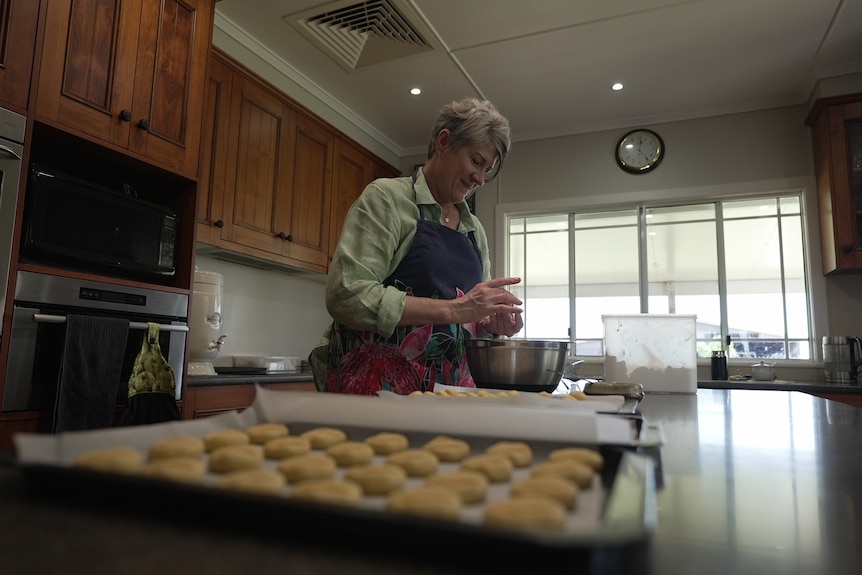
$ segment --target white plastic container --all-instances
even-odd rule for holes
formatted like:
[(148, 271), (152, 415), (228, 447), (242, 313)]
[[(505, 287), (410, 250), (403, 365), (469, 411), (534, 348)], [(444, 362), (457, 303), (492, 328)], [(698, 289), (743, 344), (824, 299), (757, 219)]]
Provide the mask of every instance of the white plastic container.
[(604, 381), (638, 383), (644, 387), (645, 393), (655, 392), (672, 393), (697, 393), (696, 319), (696, 315), (664, 314), (630, 314), (626, 315), (603, 315), (604, 331)]

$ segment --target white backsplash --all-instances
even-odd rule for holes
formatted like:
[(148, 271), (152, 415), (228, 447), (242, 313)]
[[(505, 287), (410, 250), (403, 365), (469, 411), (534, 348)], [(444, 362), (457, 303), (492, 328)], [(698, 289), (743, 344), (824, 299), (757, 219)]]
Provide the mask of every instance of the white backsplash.
[(199, 269), (221, 273), (224, 279), (222, 313), (223, 317), (223, 331), (227, 336), (221, 351), (213, 361), (213, 365), (230, 365), (231, 357), (253, 355), (296, 356), (307, 359), (308, 355), (331, 320), (325, 308), (323, 281), (315, 281), (274, 270), (265, 270), (225, 261), (214, 257), (198, 254), (195, 262)]

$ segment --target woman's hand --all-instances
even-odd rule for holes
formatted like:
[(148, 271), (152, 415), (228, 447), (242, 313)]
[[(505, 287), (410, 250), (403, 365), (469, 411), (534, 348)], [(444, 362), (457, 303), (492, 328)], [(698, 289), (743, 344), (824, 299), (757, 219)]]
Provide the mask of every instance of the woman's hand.
[(498, 278), (477, 284), (463, 296), (450, 300), (415, 297), (406, 297), (404, 310), (397, 325), (432, 325), (481, 323), (489, 333), (497, 335), (515, 335), (523, 326), (521, 300), (503, 287), (521, 282), (520, 278)]
[[(512, 335), (523, 327), (521, 303), (523, 302), (504, 287), (521, 282), (520, 278), (496, 278), (476, 285), (462, 297), (450, 301), (455, 307), (456, 322), (463, 324), (485, 320), (485, 329), (491, 333), (503, 335)], [(509, 333), (512, 329), (516, 330)]]
[(493, 335), (500, 335), (510, 337), (518, 333), (523, 327), (523, 319), (520, 311), (511, 313), (498, 313), (487, 317), (479, 324), (484, 331)]

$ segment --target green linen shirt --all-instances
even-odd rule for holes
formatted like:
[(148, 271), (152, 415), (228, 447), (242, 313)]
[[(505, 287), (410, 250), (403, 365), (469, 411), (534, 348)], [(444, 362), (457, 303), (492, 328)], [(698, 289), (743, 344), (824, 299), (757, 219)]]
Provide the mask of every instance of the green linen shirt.
[[(393, 333), (403, 313), (407, 294), (393, 286), (385, 287), (382, 282), (392, 274), (410, 249), (416, 231), (419, 214), (418, 204), (425, 206), (425, 218), (441, 222), (442, 211), (429, 190), (423, 173), (420, 169), (414, 186), (411, 177), (389, 178), (378, 179), (368, 185), (350, 209), (346, 217), (341, 237), (329, 269), (326, 286), (326, 303), (329, 314), (336, 320), (357, 330), (374, 331), (387, 337)], [(483, 280), (490, 280), (490, 257), (486, 233), (479, 220), (470, 213), (466, 201), (456, 205), (461, 217), (458, 231), (464, 235), (473, 232), (483, 260)]]

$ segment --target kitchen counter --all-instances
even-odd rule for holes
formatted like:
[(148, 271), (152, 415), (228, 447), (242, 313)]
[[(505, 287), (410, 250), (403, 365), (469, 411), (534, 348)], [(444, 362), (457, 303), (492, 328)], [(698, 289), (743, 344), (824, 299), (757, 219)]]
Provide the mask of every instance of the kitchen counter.
[(309, 382), (314, 380), (311, 372), (278, 372), (274, 373), (223, 374), (209, 375), (187, 375), (184, 381), (184, 385), (191, 387), (264, 383), (265, 384)]
[(862, 394), (862, 386), (845, 384), (847, 385), (821, 382), (792, 381), (788, 380), (758, 381), (750, 379), (747, 380), (702, 380), (697, 383), (698, 389), (741, 389), (787, 391), (799, 391), (818, 394), (844, 394), (855, 395)]
[[(640, 405), (645, 418), (662, 426), (666, 441), (659, 454), (658, 525), (643, 554), (627, 572), (653, 575), (686, 574), (826, 575), (861, 572), (862, 564), (862, 409), (795, 391), (701, 389), (693, 395), (649, 394)], [(261, 529), (135, 516), (121, 509), (89, 509), (86, 503), (51, 502), (29, 491), (8, 457), (0, 467), (0, 568), (5, 573), (80, 573), (97, 574), (205, 573), (209, 575), (288, 572), (297, 575), (353, 573), (359, 575), (530, 572), (559, 571), (563, 563), (549, 564), (547, 557), (537, 554), (504, 563), (492, 560), (506, 549), (474, 549), (466, 556), (483, 557), (482, 562), (464, 563), (452, 553), (454, 541), (429, 541), (428, 554), (404, 556), (392, 551), (384, 540), (363, 549), (356, 547), (357, 536), (333, 528), (331, 538), (303, 538), (301, 524), (289, 533), (270, 533)], [(595, 572), (610, 573), (606, 565), (599, 565)]]

